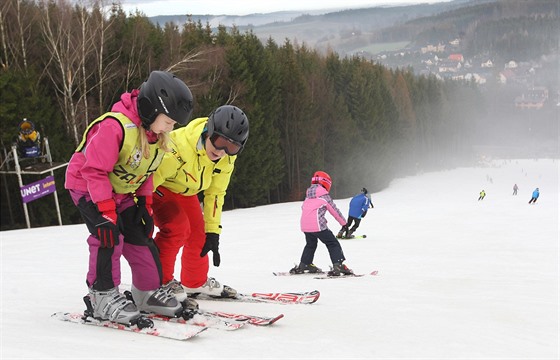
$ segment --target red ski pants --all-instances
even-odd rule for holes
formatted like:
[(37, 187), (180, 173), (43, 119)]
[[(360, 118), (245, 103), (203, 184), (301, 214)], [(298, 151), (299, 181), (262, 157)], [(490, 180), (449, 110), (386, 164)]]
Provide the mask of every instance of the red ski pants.
[(174, 278), (175, 264), (178, 252), (182, 247), (180, 281), (184, 286), (192, 288), (200, 287), (207, 281), (209, 266), (208, 256), (199, 257), (206, 240), (205, 227), (202, 210), (197, 195), (187, 196), (174, 193), (165, 188), (160, 186), (154, 194), (153, 199), (154, 221), (159, 230), (154, 240), (159, 249), (163, 275), (163, 283), (165, 284)]

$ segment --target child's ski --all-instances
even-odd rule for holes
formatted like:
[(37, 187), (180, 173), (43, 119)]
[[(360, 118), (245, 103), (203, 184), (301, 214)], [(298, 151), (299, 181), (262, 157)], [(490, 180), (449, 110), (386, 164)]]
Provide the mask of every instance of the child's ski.
[(155, 320), (151, 320), (153, 323), (153, 327), (140, 328), (136, 325), (128, 326), (107, 320), (101, 320), (86, 316), (82, 313), (57, 312), (50, 317), (63, 321), (71, 322), (73, 323), (108, 328), (142, 334), (161, 337), (171, 339), (185, 341), (197, 335), (201, 332), (207, 329), (207, 327), (184, 324), (177, 324)]
[(200, 312), (196, 312), (192, 318), (186, 320), (181, 317), (180, 318), (172, 317), (151, 313), (145, 314), (146, 317), (152, 320), (156, 320), (168, 322), (173, 323), (191, 325), (195, 326), (199, 326), (223, 330), (235, 330), (239, 329), (244, 326), (248, 319), (240, 319), (242, 320), (234, 319), (229, 321), (217, 316), (207, 315)]
[(309, 272), (299, 273), (292, 273), (288, 271), (289, 272), (274, 272), (272, 273), (276, 276), (292, 276), (311, 275), (316, 275), (325, 274), (325, 272), (321, 271), (322, 272), (317, 272), (313, 273)]
[(313, 278), (315, 279), (331, 279), (350, 278), (363, 277), (367, 275), (377, 276), (379, 271), (375, 270), (368, 274), (350, 274), (332, 275), (330, 271), (323, 276), (317, 276)]
[(352, 235), (348, 237), (337, 237), (337, 239), (342, 240), (360, 239), (363, 239), (367, 237), (367, 235)]
[(246, 294), (238, 293), (235, 298), (219, 297), (214, 297), (204, 294), (193, 294), (192, 298), (203, 300), (225, 301), (236, 302), (251, 302), (264, 303), (287, 304), (311, 304), (316, 302), (320, 296), (320, 292), (316, 290), (312, 291), (302, 292), (283, 292), (261, 293), (254, 293)]
[(263, 326), (267, 326), (272, 324), (285, 316), (282, 314), (275, 316), (270, 317), (264, 316), (251, 315), (230, 313), (215, 311), (210, 311), (198, 310), (199, 313), (206, 316), (221, 317), (219, 318), (229, 319), (237, 321), (241, 321), (246, 322), (252, 325)]

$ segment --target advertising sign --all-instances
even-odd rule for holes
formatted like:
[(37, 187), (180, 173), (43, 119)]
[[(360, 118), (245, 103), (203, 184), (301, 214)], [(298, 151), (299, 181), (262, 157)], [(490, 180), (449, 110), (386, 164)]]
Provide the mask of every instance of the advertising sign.
[(48, 177), (33, 183), (20, 187), (21, 196), (24, 203), (28, 203), (35, 200), (52, 193), (56, 191), (55, 181), (53, 176), (48, 176)]

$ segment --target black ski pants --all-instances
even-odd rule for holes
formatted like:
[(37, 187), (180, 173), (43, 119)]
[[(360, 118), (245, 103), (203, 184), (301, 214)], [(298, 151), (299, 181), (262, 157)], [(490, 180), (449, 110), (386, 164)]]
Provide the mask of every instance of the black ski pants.
[(319, 240), (326, 245), (331, 260), (333, 264), (337, 262), (343, 262), (345, 259), (340, 243), (333, 233), (328, 229), (317, 232), (304, 232), (306, 241), (301, 258), (301, 262), (308, 265), (313, 263), (314, 256)]

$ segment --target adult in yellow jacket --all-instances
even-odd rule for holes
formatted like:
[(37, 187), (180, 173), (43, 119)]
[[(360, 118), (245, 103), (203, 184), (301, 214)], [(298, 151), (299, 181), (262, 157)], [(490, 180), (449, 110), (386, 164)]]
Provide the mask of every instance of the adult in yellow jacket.
[[(249, 122), (244, 112), (235, 106), (225, 105), (216, 109), (206, 118), (193, 119), (186, 127), (171, 131), (172, 151), (166, 154), (163, 161), (154, 176), (154, 184), (155, 192), (153, 198), (154, 221), (159, 230), (154, 240), (159, 248), (164, 282), (181, 302), (187, 299), (187, 294), (205, 293), (212, 296), (231, 297), (236, 296), (236, 291), (208, 276), (209, 267), (208, 252), (212, 250), (214, 266), (220, 266), (219, 241), (221, 226), (222, 207), (237, 156), (245, 145), (249, 134)], [(175, 260), (182, 246), (180, 283), (174, 279)], [(197, 195), (202, 192), (203, 196), (203, 212)]]

